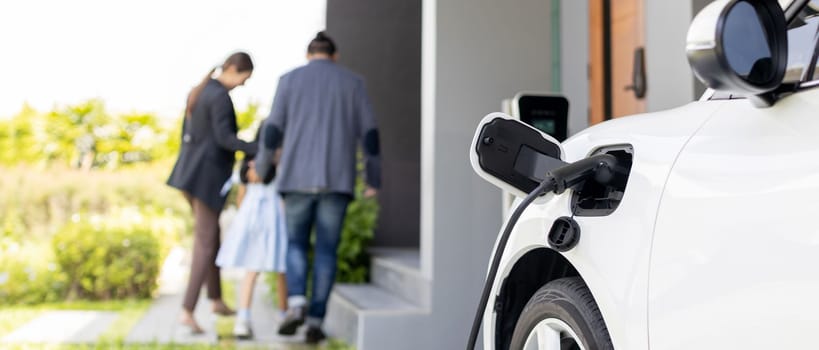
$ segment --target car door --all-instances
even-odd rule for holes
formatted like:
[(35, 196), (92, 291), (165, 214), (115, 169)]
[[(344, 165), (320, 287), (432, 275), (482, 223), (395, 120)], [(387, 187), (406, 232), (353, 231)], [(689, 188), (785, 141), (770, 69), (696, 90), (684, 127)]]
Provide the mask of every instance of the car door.
[[(770, 108), (755, 108), (748, 100), (738, 99), (725, 104), (692, 138), (679, 156), (667, 181), (656, 221), (649, 276), (649, 342), (652, 349), (800, 349), (816, 347), (816, 332), (819, 328), (819, 87), (806, 76), (799, 91), (778, 101)], [(816, 23), (812, 18), (813, 27), (804, 44), (789, 31), (792, 57), (799, 48), (812, 54)], [(789, 77), (800, 77), (806, 64), (795, 57), (789, 67)]]

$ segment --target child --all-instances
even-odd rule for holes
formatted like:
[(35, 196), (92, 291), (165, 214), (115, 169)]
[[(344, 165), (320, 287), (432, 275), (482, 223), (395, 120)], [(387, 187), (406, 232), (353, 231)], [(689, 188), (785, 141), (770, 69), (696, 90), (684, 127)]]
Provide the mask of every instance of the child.
[(218, 253), (216, 264), (223, 268), (245, 268), (247, 272), (241, 286), (240, 303), (234, 328), (234, 336), (240, 339), (251, 339), (253, 335), (250, 325), (250, 308), (253, 291), (259, 272), (268, 271), (277, 272), (277, 292), (278, 306), (282, 312), (287, 309), (287, 294), (285, 276), (285, 260), (287, 245), (287, 240), (282, 201), (271, 178), (259, 183), (250, 159), (245, 159), (240, 170), (241, 182), (246, 186), (240, 186), (238, 202), (240, 202), (238, 211), (229, 229), (228, 234)]

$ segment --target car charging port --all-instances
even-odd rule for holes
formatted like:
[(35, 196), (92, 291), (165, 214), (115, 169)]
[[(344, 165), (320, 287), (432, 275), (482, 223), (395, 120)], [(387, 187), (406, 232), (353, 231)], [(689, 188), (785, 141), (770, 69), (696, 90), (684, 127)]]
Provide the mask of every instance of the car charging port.
[(633, 147), (630, 145), (619, 145), (617, 146), (609, 146), (601, 148), (592, 153), (592, 155), (605, 154), (613, 156), (617, 159), (617, 165), (614, 169), (611, 180), (607, 182), (603, 181), (585, 181), (582, 186), (578, 186), (572, 194), (571, 205), (575, 216), (606, 216), (611, 214), (616, 210), (624, 196), (632, 165), (633, 159)]

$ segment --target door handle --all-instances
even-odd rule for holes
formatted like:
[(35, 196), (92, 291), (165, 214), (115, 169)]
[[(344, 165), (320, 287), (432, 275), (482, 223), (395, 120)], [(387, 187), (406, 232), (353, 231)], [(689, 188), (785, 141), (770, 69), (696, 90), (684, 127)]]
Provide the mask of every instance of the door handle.
[(637, 99), (641, 99), (645, 97), (647, 89), (644, 55), (645, 57), (645, 51), (643, 47), (637, 47), (634, 52), (634, 57), (632, 75), (632, 84), (625, 87), (625, 90), (632, 90)]

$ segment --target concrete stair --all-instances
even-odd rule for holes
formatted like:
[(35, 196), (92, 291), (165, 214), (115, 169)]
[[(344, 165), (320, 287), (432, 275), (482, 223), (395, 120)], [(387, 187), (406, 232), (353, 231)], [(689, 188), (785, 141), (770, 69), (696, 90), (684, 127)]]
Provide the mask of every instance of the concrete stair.
[(429, 315), (430, 283), (421, 275), (418, 249), (377, 248), (370, 251), (373, 256), (371, 270), (371, 284), (337, 284), (332, 292), (325, 321), (325, 327), (330, 335), (344, 340), (359, 350), (391, 348), (400, 349), (401, 338), (419, 335), (401, 333), (405, 329), (410, 329), (409, 324), (422, 321), (425, 316)]
[(420, 273), (420, 258), (417, 250), (388, 248), (372, 249), (371, 283), (381, 288), (422, 308), (428, 308), (430, 304), (430, 290), (428, 281)]

